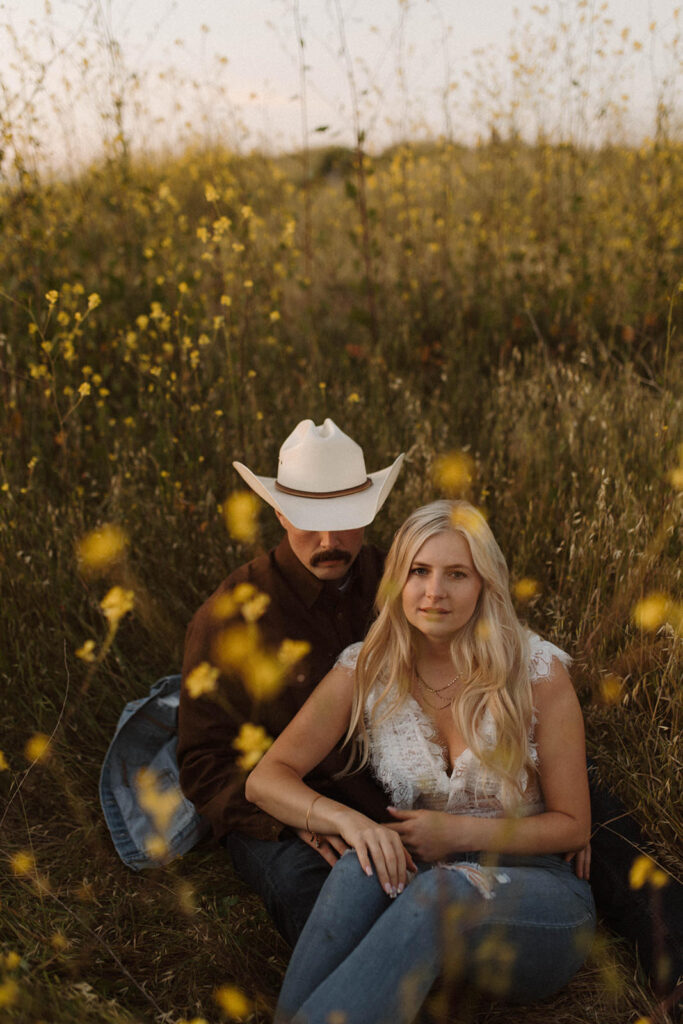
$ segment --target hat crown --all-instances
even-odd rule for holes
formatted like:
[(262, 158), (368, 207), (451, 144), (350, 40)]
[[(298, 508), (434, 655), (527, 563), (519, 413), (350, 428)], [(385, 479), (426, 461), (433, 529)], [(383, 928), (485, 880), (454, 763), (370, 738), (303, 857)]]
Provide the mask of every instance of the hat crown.
[(366, 484), (367, 476), (362, 448), (327, 418), (321, 426), (316, 426), (311, 419), (301, 421), (281, 446), (278, 466), (277, 483), (295, 491), (324, 494), (358, 487)]

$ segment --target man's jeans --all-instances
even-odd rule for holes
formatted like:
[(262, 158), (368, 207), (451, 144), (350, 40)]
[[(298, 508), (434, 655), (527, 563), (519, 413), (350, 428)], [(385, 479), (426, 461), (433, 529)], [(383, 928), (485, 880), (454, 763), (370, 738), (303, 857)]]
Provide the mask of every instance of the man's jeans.
[(320, 891), (330, 872), (330, 867), (318, 852), (294, 835), (274, 841), (259, 840), (234, 831), (227, 836), (225, 844), (237, 873), (263, 901), (270, 916), (280, 933), (291, 945), (295, 945)]
[(435, 980), (441, 977), (450, 990), (464, 982), (489, 995), (509, 1001), (526, 1001), (545, 998), (564, 986), (583, 962), (594, 934), (595, 912), (590, 889), (559, 856), (508, 858), (494, 873), (494, 897), (486, 900), (463, 872), (425, 865), (397, 899), (389, 900), (374, 876), (366, 877), (354, 852), (347, 852), (332, 870), (293, 954), (282, 989), (275, 1020), (280, 1024), (289, 1021), (323, 1024), (335, 1010), (347, 1024), (407, 1024), (414, 1019)]

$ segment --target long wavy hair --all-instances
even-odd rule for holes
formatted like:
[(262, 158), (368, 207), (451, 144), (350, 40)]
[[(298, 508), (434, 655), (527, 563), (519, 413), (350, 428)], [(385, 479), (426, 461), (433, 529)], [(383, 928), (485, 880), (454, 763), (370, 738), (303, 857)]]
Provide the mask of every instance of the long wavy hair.
[[(345, 741), (354, 743), (348, 767), (361, 767), (369, 760), (369, 727), (393, 713), (405, 701), (411, 689), (416, 663), (416, 629), (408, 623), (402, 605), (402, 592), (417, 553), (429, 538), (451, 531), (461, 535), (468, 544), (475, 567), (483, 582), (474, 615), (452, 637), (451, 652), (454, 668), (465, 684), (450, 708), (466, 744), (479, 759), (486, 775), (493, 774), (500, 779), (503, 806), (511, 813), (519, 800), (525, 780), (536, 770), (530, 753), (530, 733), (533, 715), (527, 634), (515, 613), (509, 593), (509, 575), (504, 557), (484, 517), (468, 502), (440, 500), (415, 510), (398, 530), (391, 545), (376, 601), (377, 615), (358, 657), (352, 714)], [(496, 747), (482, 742), (478, 727), (488, 710), (495, 725)], [(371, 691), (373, 698), (368, 724), (366, 710)]]

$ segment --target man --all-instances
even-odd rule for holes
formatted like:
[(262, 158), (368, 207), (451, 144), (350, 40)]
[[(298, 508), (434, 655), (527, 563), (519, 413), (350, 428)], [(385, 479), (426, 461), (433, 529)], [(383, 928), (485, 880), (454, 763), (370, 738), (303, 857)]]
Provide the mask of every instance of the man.
[[(330, 867), (345, 847), (339, 837), (314, 837), (302, 830), (297, 835), (244, 800), (244, 771), (238, 764), (239, 751), (233, 745), (244, 721), (262, 726), (271, 738), (282, 731), (345, 647), (363, 638), (370, 623), (376, 590), (382, 573), (383, 553), (364, 543), (364, 530), (385, 502), (400, 470), (403, 454), (391, 466), (367, 476), (362, 449), (328, 418), (321, 427), (308, 420), (300, 422), (280, 449), (277, 478), (258, 477), (240, 462), (233, 465), (249, 486), (273, 508), (286, 534), (276, 549), (235, 570), (197, 612), (187, 631), (180, 702), (178, 756), (182, 790), (211, 824), (215, 836), (227, 846), (238, 874), (261, 896), (279, 931), (294, 944)], [(309, 653), (293, 667), (285, 684), (272, 699), (256, 702), (240, 674), (229, 670), (221, 646), (235, 621), (229, 598), (240, 584), (248, 584), (270, 599), (258, 623), (261, 646), (272, 653), (286, 640), (306, 642)], [(347, 761), (348, 751), (335, 751), (309, 779), (314, 788), (346, 802), (378, 820), (387, 820), (386, 797), (366, 771), (337, 781), (334, 777)], [(194, 669), (205, 663), (221, 668), (217, 693), (193, 698), (186, 684)]]

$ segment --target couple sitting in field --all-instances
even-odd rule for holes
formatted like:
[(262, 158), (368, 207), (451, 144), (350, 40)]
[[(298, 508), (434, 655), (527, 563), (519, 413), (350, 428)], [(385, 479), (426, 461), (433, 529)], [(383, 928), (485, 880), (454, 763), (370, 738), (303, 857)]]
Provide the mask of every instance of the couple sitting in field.
[[(402, 462), (367, 477), (362, 451), (328, 419), (320, 428), (302, 421), (281, 448), (277, 479), (256, 476), (242, 464), (234, 464), (249, 486), (274, 507), (286, 533), (278, 548), (233, 572), (195, 616), (188, 631), (183, 677), (203, 662), (220, 663), (221, 597), (246, 581), (271, 597), (259, 624), (266, 644), (303, 639), (311, 648), (279, 695), (260, 706), (258, 721), (276, 740), (244, 784), (233, 743), (242, 720), (254, 719), (252, 701), (238, 678), (224, 673), (220, 703), (181, 691), (178, 755), (182, 787), (227, 847), (237, 872), (261, 895), (279, 930), (295, 947), (280, 996), (278, 1021), (325, 1022), (336, 1012), (346, 1022), (412, 1021), (436, 981), (448, 995), (464, 984), (503, 999), (528, 1001), (549, 995), (565, 984), (583, 962), (596, 922), (589, 872), (590, 803), (581, 711), (566, 670), (569, 657), (519, 624), (510, 600), (506, 562), (484, 518), (466, 502), (437, 501), (414, 512), (397, 532), (382, 573), (382, 553), (363, 544), (363, 532), (387, 498)], [(635, 852), (623, 841), (607, 853), (626, 872)], [(377, 616), (370, 625), (375, 592)]]

